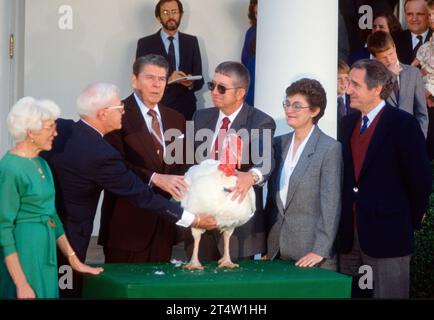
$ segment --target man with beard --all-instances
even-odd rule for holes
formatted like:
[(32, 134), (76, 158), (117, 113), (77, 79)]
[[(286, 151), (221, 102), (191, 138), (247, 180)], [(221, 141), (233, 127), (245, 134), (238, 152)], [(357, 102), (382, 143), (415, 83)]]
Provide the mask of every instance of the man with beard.
[(158, 54), (164, 56), (169, 63), (169, 75), (167, 87), (161, 103), (176, 110), (185, 116), (186, 120), (191, 120), (194, 112), (196, 111), (196, 101), (195, 92), (201, 89), (204, 83), (203, 79), (192, 81), (177, 81), (175, 80), (186, 76), (197, 75), (202, 75), (202, 64), (198, 41), (196, 37), (178, 31), (183, 13), (183, 8), (182, 3), (178, 0), (160, 0), (155, 7), (155, 16), (163, 27), (158, 32), (149, 36), (139, 39), (137, 46), (136, 58), (149, 54)]

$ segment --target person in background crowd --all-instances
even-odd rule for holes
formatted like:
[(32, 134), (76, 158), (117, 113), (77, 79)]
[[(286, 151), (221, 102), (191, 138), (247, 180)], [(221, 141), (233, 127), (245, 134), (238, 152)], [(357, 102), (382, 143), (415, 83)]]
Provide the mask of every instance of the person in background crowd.
[(174, 109), (185, 116), (185, 120), (191, 120), (193, 115), (196, 110), (196, 98), (195, 93), (201, 89), (204, 83), (204, 79), (196, 80), (176, 80), (183, 77), (194, 75), (202, 75), (202, 64), (200, 50), (198, 41), (195, 36), (179, 32), (179, 28), (184, 11), (181, 1), (177, 0), (161, 0), (156, 4), (155, 11), (155, 16), (163, 27), (156, 33), (142, 38), (138, 40), (136, 54), (136, 59), (147, 54), (155, 54), (162, 55), (169, 63), (169, 70), (168, 85), (161, 102), (166, 106)]
[(248, 12), (248, 17), (250, 21), (251, 26), (246, 32), (245, 38), (242, 50), (241, 60), (243, 65), (249, 70), (250, 76), (250, 82), (247, 94), (245, 101), (252, 106), (254, 105), (255, 73), (256, 49), (256, 43), (257, 21), (257, 14), (258, 0), (250, 0)]
[(386, 100), (390, 105), (403, 110), (415, 116), (418, 121), (426, 138), (428, 127), (428, 116), (424, 91), (423, 79), (418, 69), (412, 66), (400, 63), (397, 56), (395, 44), (391, 35), (383, 31), (379, 31), (369, 36), (368, 41), (368, 48), (372, 55), (392, 72), (394, 76), (394, 81), (392, 93)]

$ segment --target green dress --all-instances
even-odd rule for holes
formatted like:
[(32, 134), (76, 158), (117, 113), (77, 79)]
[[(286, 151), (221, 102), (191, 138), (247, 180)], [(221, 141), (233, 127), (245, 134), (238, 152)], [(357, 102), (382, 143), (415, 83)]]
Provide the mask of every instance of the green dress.
[(4, 262), (4, 257), (16, 252), (28, 282), (34, 291), (37, 298), (58, 298), (59, 294), (56, 249), (56, 239), (65, 232), (55, 209), (55, 192), (52, 174), (47, 163), (40, 157), (30, 158), (24, 158), (8, 152), (0, 161), (0, 299), (16, 299), (16, 289)]

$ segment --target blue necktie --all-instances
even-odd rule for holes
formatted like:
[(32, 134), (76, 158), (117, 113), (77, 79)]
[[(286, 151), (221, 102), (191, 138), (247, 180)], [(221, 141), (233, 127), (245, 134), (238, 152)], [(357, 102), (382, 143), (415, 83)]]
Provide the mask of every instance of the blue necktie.
[(169, 36), (168, 38), (170, 42), (168, 50), (169, 74), (170, 75), (172, 74), (175, 69), (176, 71), (176, 61), (174, 44), (173, 42), (174, 38), (173, 36)]
[(338, 118), (339, 120), (347, 114), (346, 108), (343, 97), (341, 96), (340, 95), (337, 99), (338, 109)]
[(417, 44), (416, 45), (413, 50), (413, 53), (415, 56), (418, 50), (422, 45), (423, 43), (423, 39), (422, 35), (418, 35), (416, 38), (419, 40)]
[(368, 123), (369, 119), (366, 115), (362, 117), (363, 124), (362, 125), (360, 129), (360, 134), (363, 134), (366, 130), (368, 126)]

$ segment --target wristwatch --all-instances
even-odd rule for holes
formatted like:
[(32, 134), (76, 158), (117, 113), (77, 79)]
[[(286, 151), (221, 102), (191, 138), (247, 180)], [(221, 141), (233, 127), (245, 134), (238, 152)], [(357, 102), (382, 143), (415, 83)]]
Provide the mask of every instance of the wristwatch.
[(255, 185), (259, 182), (260, 178), (258, 174), (256, 172), (252, 171), (250, 171), (251, 174), (253, 178), (254, 184)]

